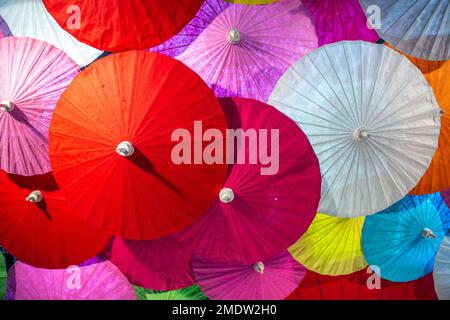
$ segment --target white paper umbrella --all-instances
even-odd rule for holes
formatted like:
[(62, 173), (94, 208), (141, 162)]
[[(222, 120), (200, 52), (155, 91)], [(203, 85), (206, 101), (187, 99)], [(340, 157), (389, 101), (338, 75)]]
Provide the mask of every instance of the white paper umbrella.
[(319, 211), (333, 216), (348, 217), (367, 215), (381, 211), (402, 198), (415, 186), (429, 165), (436, 149), (440, 127), (439, 108), (433, 93), (420, 71), (402, 55), (382, 45), (358, 41), (354, 42), (346, 41), (322, 47), (299, 60), (281, 77), (268, 102), (293, 119), (307, 135), (319, 159), (322, 177), (322, 195)]
[(67, 54), (80, 66), (85, 66), (89, 64), (102, 54), (102, 52), (85, 44), (81, 43), (59, 26), (58, 24), (48, 12), (43, 4), (41, 0), (0, 0), (0, 16), (5, 20), (14, 36), (22, 36), (34, 38), (40, 40), (45, 41), (62, 50)]
[(442, 300), (450, 300), (450, 234), (447, 234), (442, 242), (438, 252), (435, 259), (435, 263), (434, 267), (433, 276), (435, 284), (435, 289), (439, 299)]
[[(373, 25), (380, 36), (395, 47), (409, 55), (426, 60), (450, 60), (450, 0), (399, 0), (395, 1), (391, 0), (359, 0), (362, 6)], [(377, 15), (379, 11), (380, 25), (376, 25)]]

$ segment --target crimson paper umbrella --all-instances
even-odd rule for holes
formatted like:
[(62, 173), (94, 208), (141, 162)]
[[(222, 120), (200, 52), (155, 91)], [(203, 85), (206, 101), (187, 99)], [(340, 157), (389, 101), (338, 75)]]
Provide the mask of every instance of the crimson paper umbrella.
[(60, 96), (79, 71), (77, 65), (60, 50), (47, 43), (29, 38), (7, 37), (0, 40), (0, 130), (0, 168), (10, 173), (28, 176), (42, 174), (51, 171), (48, 153), (48, 130), (53, 110)]
[(63, 268), (74, 264), (78, 264), (94, 256), (103, 249), (109, 240), (109, 236), (74, 217), (74, 211), (58, 187), (51, 173), (39, 176), (25, 177), (0, 172), (0, 242), (9, 252), (20, 260), (37, 267), (48, 268)]
[(193, 255), (193, 268), (195, 278), (199, 286), (206, 296), (214, 300), (280, 300), (285, 298), (299, 285), (306, 273), (306, 269), (301, 265), (295, 261), (287, 251), (273, 258), (263, 261), (258, 261), (253, 264), (231, 263), (210, 260)]
[[(114, 0), (72, 0), (69, 5), (66, 1), (56, 0), (43, 0), (44, 4), (50, 13), (61, 26), (79, 40), (101, 50), (117, 52), (133, 49), (144, 49), (162, 43), (177, 33), (194, 17), (204, 0), (136, 0), (132, 1)], [(74, 13), (79, 14), (79, 27), (74, 28)], [(76, 12), (72, 8), (78, 8)]]
[(290, 300), (438, 300), (434, 288), (433, 279), (431, 274), (414, 281), (406, 282), (392, 282), (382, 279), (369, 268), (349, 275), (333, 276), (322, 275), (309, 271), (299, 286), (287, 299)]
[[(226, 122), (216, 98), (199, 77), (180, 62), (159, 54), (135, 51), (130, 51), (109, 56), (94, 63), (77, 76), (59, 100), (53, 116), (49, 133), (50, 147), (50, 156), (56, 179), (77, 211), (78, 217), (99, 228), (124, 238), (137, 240), (159, 238), (183, 229), (194, 222), (209, 206), (218, 193), (226, 173), (226, 164), (207, 164), (201, 160), (203, 147), (209, 146), (210, 142), (203, 142), (202, 130), (214, 129), (224, 137)], [(195, 145), (195, 154), (183, 163), (174, 151), (180, 143)]]
[(226, 115), (230, 131), (226, 141), (230, 150), (235, 150), (234, 155), (228, 152), (228, 162), (231, 162), (228, 176), (220, 193), (216, 194), (217, 200), (204, 216), (191, 227), (175, 235), (180, 241), (194, 246), (194, 252), (200, 256), (214, 260), (232, 262), (253, 263), (273, 257), (279, 254), (295, 242), (306, 230), (315, 216), (320, 196), (321, 181), (318, 161), (307, 138), (295, 123), (271, 106), (255, 100), (240, 98), (223, 98), (219, 100)]

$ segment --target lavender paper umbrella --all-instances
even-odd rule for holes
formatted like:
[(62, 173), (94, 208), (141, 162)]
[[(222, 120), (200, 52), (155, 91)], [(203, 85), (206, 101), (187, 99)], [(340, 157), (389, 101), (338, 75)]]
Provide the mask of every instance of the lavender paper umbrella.
[(300, 0), (281, 0), (271, 4), (250, 6), (241, 4), (233, 4), (220, 0), (206, 0), (195, 18), (176, 36), (159, 46), (150, 50), (175, 57), (183, 62), (200, 75), (214, 90), (218, 96), (238, 96), (266, 101), (277, 81), (287, 68), (306, 53), (317, 47), (317, 36), (309, 12)]
[(11, 32), (7, 24), (1, 16), (0, 17), (0, 38), (9, 37), (7, 36), (12, 36)]

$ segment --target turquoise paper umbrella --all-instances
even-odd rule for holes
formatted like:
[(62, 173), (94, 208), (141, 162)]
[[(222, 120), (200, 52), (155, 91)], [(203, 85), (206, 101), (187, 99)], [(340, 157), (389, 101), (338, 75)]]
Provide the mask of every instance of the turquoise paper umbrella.
[(438, 252), (436, 256), (434, 270), (433, 274), (435, 285), (437, 295), (440, 300), (450, 300), (450, 234), (447, 234), (442, 243)]
[(379, 275), (383, 278), (395, 282), (404, 282), (417, 279), (427, 274), (433, 270), (434, 258), (441, 242), (450, 225), (450, 210), (445, 204), (440, 195), (436, 194), (416, 196), (409, 195), (384, 211), (366, 218), (363, 228), (362, 237), (362, 246), (364, 254), (369, 264), (378, 266)]

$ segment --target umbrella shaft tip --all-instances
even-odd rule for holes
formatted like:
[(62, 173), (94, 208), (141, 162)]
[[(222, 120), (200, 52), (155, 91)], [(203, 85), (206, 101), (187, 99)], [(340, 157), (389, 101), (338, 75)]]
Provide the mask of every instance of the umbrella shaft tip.
[(0, 109), (4, 111), (9, 112), (13, 111), (15, 107), (14, 103), (13, 103), (10, 101), (4, 101), (0, 102)]

